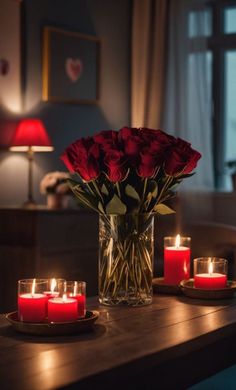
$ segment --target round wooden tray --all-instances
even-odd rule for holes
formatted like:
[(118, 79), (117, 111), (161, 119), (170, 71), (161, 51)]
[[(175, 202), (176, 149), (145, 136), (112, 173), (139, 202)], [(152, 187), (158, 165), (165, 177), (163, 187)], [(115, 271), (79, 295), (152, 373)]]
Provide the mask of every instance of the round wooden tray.
[(222, 289), (213, 289), (211, 290), (195, 288), (194, 285), (194, 279), (188, 279), (190, 280), (182, 281), (180, 284), (183, 294), (191, 298), (206, 299), (222, 299), (231, 298), (233, 297), (235, 292), (236, 292), (236, 281), (228, 281), (227, 283), (227, 287)]
[(177, 295), (182, 294), (182, 291), (179, 285), (171, 285), (165, 284), (163, 276), (158, 278), (154, 278), (152, 282), (153, 288), (153, 292), (155, 293), (159, 293)]
[(35, 323), (23, 322), (18, 320), (18, 313), (16, 310), (15, 312), (7, 313), (6, 318), (12, 325), (14, 329), (18, 332), (33, 335), (47, 336), (68, 335), (68, 334), (84, 332), (91, 330), (95, 322), (98, 318), (99, 314), (97, 311), (86, 311), (86, 315), (85, 317), (74, 322), (51, 323), (47, 322), (43, 323)]

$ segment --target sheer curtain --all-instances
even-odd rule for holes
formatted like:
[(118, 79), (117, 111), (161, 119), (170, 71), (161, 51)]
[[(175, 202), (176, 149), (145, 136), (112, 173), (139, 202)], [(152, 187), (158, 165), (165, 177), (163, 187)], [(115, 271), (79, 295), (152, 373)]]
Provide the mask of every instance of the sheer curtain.
[[(211, 117), (212, 111), (211, 88), (211, 53), (207, 51), (206, 40), (210, 25), (208, 15), (202, 8), (203, 0), (133, 0), (133, 7), (131, 82), (131, 125), (135, 127), (142, 127), (161, 128), (174, 135), (185, 139), (192, 143), (192, 146), (202, 153), (202, 158), (199, 163), (197, 173), (183, 184), (181, 189), (198, 190), (210, 190), (214, 189)], [(195, 12), (189, 11), (194, 4)], [(196, 4), (199, 4), (199, 9), (196, 9)]]
[(199, 163), (196, 174), (180, 187), (183, 190), (210, 190), (214, 189), (213, 170), (212, 135), (211, 121), (212, 117), (211, 80), (211, 53), (207, 51), (206, 40), (203, 36), (208, 36), (209, 24), (208, 14), (200, 8), (191, 13), (189, 7), (194, 2), (187, 0), (170, 0), (169, 21), (168, 20), (169, 29), (168, 57), (166, 91), (163, 129), (177, 136), (185, 139), (192, 143), (192, 146), (201, 152), (202, 158)]

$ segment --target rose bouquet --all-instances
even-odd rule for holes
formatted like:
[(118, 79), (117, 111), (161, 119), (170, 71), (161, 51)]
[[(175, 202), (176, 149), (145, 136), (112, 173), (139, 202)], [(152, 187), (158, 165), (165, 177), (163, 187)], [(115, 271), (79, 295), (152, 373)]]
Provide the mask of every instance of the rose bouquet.
[(99, 269), (100, 301), (104, 303), (116, 303), (125, 302), (129, 304), (136, 304), (151, 303), (151, 290), (153, 247), (152, 231), (153, 227), (153, 217), (154, 213), (165, 214), (173, 212), (166, 203), (175, 193), (175, 187), (184, 179), (192, 175), (192, 171), (196, 166), (201, 154), (191, 147), (190, 143), (167, 134), (163, 131), (144, 128), (140, 129), (124, 127), (117, 132), (112, 130), (102, 131), (90, 137), (80, 139), (67, 148), (61, 158), (71, 173), (75, 173), (70, 180), (71, 189), (82, 204), (100, 213), (100, 265)]

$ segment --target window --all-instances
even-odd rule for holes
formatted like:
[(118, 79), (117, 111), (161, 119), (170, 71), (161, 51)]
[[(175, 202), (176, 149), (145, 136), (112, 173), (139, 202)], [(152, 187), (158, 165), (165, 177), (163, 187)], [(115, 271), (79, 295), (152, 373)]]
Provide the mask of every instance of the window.
[(188, 34), (190, 38), (195, 38), (200, 36), (204, 36), (206, 37), (211, 35), (212, 33), (212, 14), (210, 9), (205, 9), (201, 10), (191, 11), (189, 12), (188, 29)]
[(213, 0), (204, 2), (200, 1), (191, 4), (197, 4), (197, 8), (191, 8), (188, 14), (188, 33), (191, 50), (189, 61), (190, 74), (194, 63), (191, 59), (192, 56), (199, 57), (199, 61), (204, 55), (207, 62), (207, 76), (205, 80), (210, 86), (211, 80), (212, 102), (212, 132), (213, 136), (212, 143), (214, 155), (214, 164), (215, 184), (217, 189), (231, 190), (231, 185), (229, 171), (227, 168), (227, 161), (236, 160), (236, 0)]
[(224, 92), (225, 99), (224, 103), (225, 105), (224, 126), (226, 139), (225, 146), (225, 150), (226, 160), (230, 161), (236, 159), (236, 49), (234, 50), (226, 50), (224, 54), (224, 58), (225, 80), (224, 78), (225, 94)]
[(226, 7), (224, 10), (224, 33), (236, 33), (236, 6), (234, 7)]

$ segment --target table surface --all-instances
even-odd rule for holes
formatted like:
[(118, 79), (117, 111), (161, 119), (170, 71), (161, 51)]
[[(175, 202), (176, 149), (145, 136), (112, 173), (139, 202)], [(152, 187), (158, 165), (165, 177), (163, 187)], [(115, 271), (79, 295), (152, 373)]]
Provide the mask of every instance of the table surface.
[(132, 378), (142, 378), (142, 373), (151, 377), (150, 372), (155, 373), (159, 366), (168, 368), (168, 362), (188, 356), (196, 351), (203, 350), (228, 337), (236, 335), (236, 298), (218, 301), (201, 301), (180, 296), (155, 295), (152, 305), (136, 308), (99, 306), (96, 298), (88, 299), (88, 308), (99, 310), (100, 315), (92, 332), (78, 335), (51, 337), (36, 337), (15, 333), (3, 315), (0, 316), (0, 390), (11, 389), (42, 390), (64, 388), (89, 389), (98, 383), (109, 384), (109, 388), (115, 388), (115, 384), (120, 383), (121, 378), (132, 385)]

